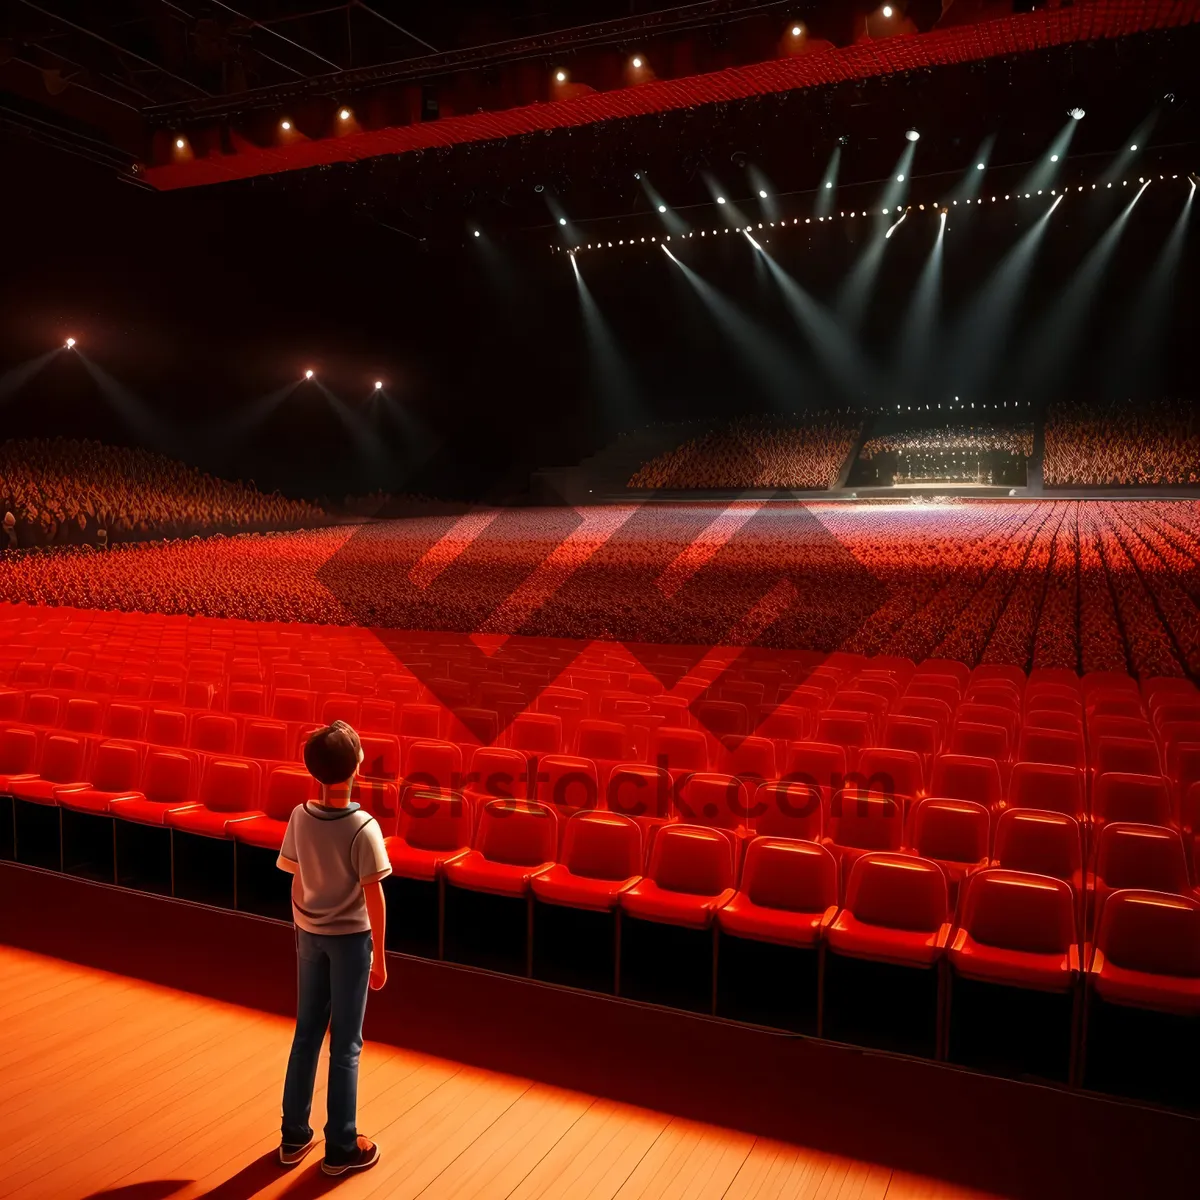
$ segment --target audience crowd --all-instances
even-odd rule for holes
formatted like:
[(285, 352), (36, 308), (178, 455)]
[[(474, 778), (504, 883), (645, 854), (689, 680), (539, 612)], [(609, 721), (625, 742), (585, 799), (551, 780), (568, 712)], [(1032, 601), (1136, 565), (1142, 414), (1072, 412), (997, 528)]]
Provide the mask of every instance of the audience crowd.
[(752, 643), (777, 648), (892, 654), (1077, 669), (1129, 669), (1140, 675), (1200, 674), (1200, 592), (1194, 570), (1200, 555), (1200, 508), (1177, 501), (838, 505), (746, 502), (737, 505), (603, 506), (594, 510), (516, 509), (280, 533), (117, 546), (102, 556), (83, 546), (0, 556), (0, 601), (489, 634), (707, 645)]
[(1200, 421), (1191, 400), (1176, 399), (1155, 401), (1095, 402), (1062, 402), (1051, 408), (1046, 420), (1043, 477), (1046, 485), (1128, 486), (1133, 485), (1192, 485), (1200, 483)]
[(965, 427), (900, 431), (873, 436), (864, 443), (860, 456), (866, 460), (887, 452), (906, 454), (959, 452), (970, 453), (1003, 452), (1018, 457), (1030, 458), (1033, 452), (1033, 426), (1005, 427), (990, 425), (974, 425)]
[(748, 489), (752, 488), (827, 489), (833, 486), (861, 431), (861, 422), (844, 414), (817, 414), (801, 425), (787, 427), (747, 420), (698, 436), (644, 464), (628, 482), (631, 489)]
[(313, 504), (258, 492), (253, 486), (219, 479), (161, 455), (143, 449), (108, 446), (94, 441), (56, 438), (0, 442), (0, 511), (5, 512), (6, 548), (57, 545), (105, 546), (115, 542), (268, 529), (293, 529), (325, 523), (329, 515)]

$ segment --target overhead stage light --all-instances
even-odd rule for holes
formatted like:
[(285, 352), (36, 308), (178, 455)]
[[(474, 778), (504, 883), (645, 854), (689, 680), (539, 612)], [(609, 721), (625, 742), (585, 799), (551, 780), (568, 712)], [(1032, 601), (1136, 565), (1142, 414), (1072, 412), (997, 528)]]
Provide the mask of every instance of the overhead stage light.
[(893, 14), (893, 8), (889, 5), (884, 5), (882, 9), (882, 15), (889, 20)]
[(910, 129), (906, 131), (905, 136), (908, 141), (913, 142), (918, 141), (921, 135), (916, 129)]
[(65, 344), (66, 348), (70, 349), (74, 348), (76, 342), (73, 337), (67, 337)]
[(825, 184), (825, 188), (828, 190), (833, 188), (833, 182), (828, 180)]
[(1060, 155), (1056, 154), (1052, 154), (1049, 160), (1053, 163), (1058, 163)]
[(1069, 110), (1069, 114), (1074, 120), (1078, 121), (1083, 119), (1085, 115), (1085, 110), (1081, 107), (1075, 107)]
[(339, 112), (339, 119), (343, 121), (349, 120), (351, 116), (350, 110), (346, 108), (342, 108)]
[(1138, 149), (1138, 145), (1133, 143), (1130, 147), (1130, 152), (1136, 152)]
[(721, 196), (716, 197), (717, 203), (722, 205), (726, 203), (725, 197)]
[(982, 171), (986, 169), (986, 164), (982, 162), (976, 164), (976, 168), (978, 171)]
[(477, 238), (481, 236), (481, 231), (477, 229), (473, 231), (473, 236)]
[(180, 137), (176, 139), (175, 145), (177, 149), (182, 150), (184, 149), (186, 144), (184, 139)]
[(314, 373), (312, 369), (306, 369), (305, 374), (305, 379), (310, 381), (313, 377)]
[(383, 386), (383, 382), (377, 380), (374, 385), (376, 391), (382, 390)]
[(281, 129), (285, 132), (290, 131), (292, 127), (291, 122), (285, 119), (281, 123)]
[(557, 82), (561, 83), (565, 82), (567, 77), (565, 71), (560, 70), (555, 73), (555, 78)]
[(568, 223), (565, 217), (560, 217), (558, 222), (560, 226), (564, 226)]
[(643, 60), (639, 57), (634, 57), (632, 60), (632, 66), (636, 69), (640, 69), (643, 65)]
[(901, 183), (905, 181), (905, 173), (901, 173), (896, 176), (896, 181)]
[(768, 193), (764, 190), (760, 189), (759, 194), (758, 192), (760, 198), (765, 199), (768, 197)]
[(660, 204), (658, 207), (658, 211), (661, 213), (666, 213), (667, 209), (666, 205)]

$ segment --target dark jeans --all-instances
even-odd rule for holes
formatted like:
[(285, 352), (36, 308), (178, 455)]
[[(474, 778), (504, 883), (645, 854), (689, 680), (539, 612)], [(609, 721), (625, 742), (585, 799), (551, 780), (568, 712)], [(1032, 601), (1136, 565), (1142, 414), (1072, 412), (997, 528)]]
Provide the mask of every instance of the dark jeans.
[(313, 1136), (309, 1118), (319, 1054), (327, 1027), (330, 1032), (329, 1067), (327, 1089), (327, 1120), (324, 1133), (327, 1155), (332, 1148), (335, 1156), (353, 1153), (357, 1145), (356, 1110), (358, 1071), (372, 951), (371, 932), (319, 936), (297, 929), (298, 995), (297, 1023), (286, 1075), (283, 1098), (282, 1140), (285, 1144), (302, 1145)]

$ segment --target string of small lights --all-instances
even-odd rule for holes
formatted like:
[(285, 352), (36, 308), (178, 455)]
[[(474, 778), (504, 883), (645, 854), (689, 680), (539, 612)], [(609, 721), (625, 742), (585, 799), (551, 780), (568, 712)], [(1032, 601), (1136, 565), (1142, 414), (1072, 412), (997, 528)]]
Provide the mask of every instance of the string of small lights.
[[(1155, 181), (1154, 176), (1142, 176), (1133, 179), (997, 194), (984, 197), (944, 200), (927, 203), (914, 203), (839, 211), (835, 214), (801, 216), (693, 229), (683, 232), (600, 239), (568, 245), (549, 245), (550, 252), (557, 254), (577, 255), (606, 250), (660, 244), (673, 246), (689, 240), (715, 238), (729, 234), (751, 235), (759, 231), (774, 229), (781, 231), (877, 216), (897, 218), (887, 232), (888, 237), (912, 213), (926, 213), (948, 218), (956, 207), (962, 209), (1006, 202), (1021, 202), (1041, 196), (1055, 197), (1055, 203), (1083, 194), (1140, 185), (1144, 191)], [(1165, 182), (1169, 176), (1160, 173), (1156, 181)], [(1173, 173), (1168, 179), (1177, 181), (1181, 176)]]

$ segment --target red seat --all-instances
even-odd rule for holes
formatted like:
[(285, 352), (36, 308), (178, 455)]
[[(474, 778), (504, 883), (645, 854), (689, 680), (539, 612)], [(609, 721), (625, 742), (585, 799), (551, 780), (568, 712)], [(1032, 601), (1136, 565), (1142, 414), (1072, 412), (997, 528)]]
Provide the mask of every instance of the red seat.
[(1094, 993), (1109, 1003), (1194, 1016), (1200, 1015), (1200, 903), (1196, 899), (1142, 890), (1121, 890), (1107, 897), (1100, 915), (1095, 945), (1088, 963), (1088, 982)]
[(1152, 739), (1136, 739), (1117, 737), (1101, 737), (1092, 744), (1091, 766), (1096, 777), (1106, 773), (1154, 775), (1161, 774), (1162, 766), (1157, 745)]
[(1017, 758), (1019, 762), (1047, 763), (1082, 769), (1086, 763), (1084, 744), (1081, 737), (1063, 730), (1037, 728), (1026, 725), (1023, 729), (1018, 743)]
[(718, 750), (717, 767), (721, 773), (733, 775), (753, 783), (777, 778), (776, 759), (776, 744), (768, 738), (757, 736), (738, 737), (732, 736), (723, 739)]
[(952, 658), (926, 658), (918, 665), (912, 679), (938, 679), (953, 683), (960, 693), (967, 687), (973, 671), (962, 662)]
[(151, 678), (148, 694), (149, 700), (177, 704), (182, 704), (185, 699), (185, 680), (181, 678), (164, 676), (159, 675)]
[(942, 733), (936, 721), (927, 717), (912, 715), (891, 714), (886, 720), (882, 740), (885, 748), (910, 751), (920, 754), (927, 762), (940, 750)]
[(994, 759), (954, 754), (942, 754), (935, 761), (928, 794), (935, 797), (970, 800), (992, 810), (998, 809), (1002, 800), (1003, 792), (999, 767)]
[(599, 786), (595, 764), (590, 759), (561, 755), (547, 755), (538, 760), (535, 800), (551, 807), (564, 820), (573, 813), (581, 811), (593, 811), (600, 807)]
[(1092, 822), (1097, 827), (1109, 821), (1130, 822), (1165, 826), (1174, 823), (1169, 782), (1161, 775), (1147, 775), (1113, 772), (1097, 776), (1094, 784), (1092, 803)]
[[(403, 784), (438, 791), (458, 791), (462, 776), (462, 753), (459, 747), (449, 742), (430, 740), (417, 740), (409, 745), (405, 754)], [(399, 755), (399, 740), (381, 735), (362, 737), (364, 751), (369, 755), (368, 745), (387, 746), (387, 754), (382, 763), (382, 769), (362, 772), (380, 778), (394, 778), (396, 774), (388, 771), (392, 761), (390, 755), (394, 746), (397, 759)]]
[(72, 697), (67, 700), (63, 726), (66, 731), (84, 734), (96, 734), (100, 732), (103, 723), (104, 709), (101, 703), (93, 699), (78, 697)]
[(818, 842), (824, 838), (825, 809), (820, 789), (800, 783), (781, 780), (761, 783), (756, 790), (751, 807), (755, 832), (761, 836), (806, 840)]
[(759, 836), (748, 845), (739, 888), (730, 901), (716, 912), (721, 932), (757, 941), (793, 946), (814, 946), (838, 910), (838, 864), (828, 849), (812, 842)]
[(995, 868), (975, 873), (964, 885), (961, 923), (950, 946), (949, 961), (958, 976), (1004, 985), (1053, 992), (1070, 991), (1079, 975), (1080, 959), (1076, 936), (1075, 901), (1071, 886), (1059, 879)]
[(1154, 738), (1154, 732), (1149, 722), (1141, 717), (1135, 718), (1126, 716), (1096, 715), (1089, 712), (1086, 724), (1088, 738), (1094, 743), (1101, 738), (1126, 738), (1138, 741), (1148, 741)]
[(24, 711), (25, 695), (23, 691), (12, 689), (0, 689), (0, 720), (7, 721), (19, 721)]
[(457, 792), (430, 790), (412, 787), (407, 790), (398, 815), (396, 835), (384, 839), (393, 872), (402, 877), (424, 881), (434, 881), (447, 864), (466, 854), (471, 847), (472, 815), (470, 804)]
[(951, 738), (951, 752), (960, 755), (994, 759), (998, 763), (1005, 763), (1009, 757), (1009, 736), (1007, 730), (1002, 726), (991, 724), (981, 724), (960, 720), (955, 725)]
[[(1066, 712), (1049, 709), (1038, 709), (1025, 712), (1023, 729), (1050, 730), (1070, 734), (1081, 743), (1083, 738), (1083, 722), (1080, 716)], [(1018, 740), (1018, 755), (1021, 753)]]
[(785, 774), (783, 778), (791, 782), (820, 787), (827, 797), (842, 788), (847, 771), (847, 757), (845, 748), (840, 745), (817, 742), (798, 742), (789, 747)]
[(508, 745), (529, 755), (534, 754), (540, 755), (561, 753), (563, 741), (562, 718), (558, 714), (525, 712), (514, 718), (507, 732)]
[(444, 711), (439, 705), (415, 703), (407, 703), (400, 706), (398, 731), (401, 737), (434, 740), (441, 738), (441, 718)]
[(208, 760), (204, 767), (197, 806), (174, 809), (166, 814), (165, 823), (174, 828), (208, 837), (231, 837), (230, 825), (244, 819), (262, 815), (259, 805), (261, 797), (261, 766), (253, 760), (216, 757)]
[(277, 851), (281, 848), (289, 819), (294, 808), (319, 797), (317, 781), (302, 766), (278, 765), (270, 769), (266, 780), (261, 815), (236, 822), (229, 827), (235, 840)]
[(1094, 912), (1099, 912), (1106, 897), (1115, 890), (1132, 888), (1187, 895), (1189, 891), (1188, 865), (1182, 838), (1177, 831), (1158, 826), (1114, 821), (1106, 824), (1100, 832), (1096, 853), (1094, 874), (1089, 878)]
[(195, 804), (194, 795), (197, 772), (197, 762), (194, 754), (186, 750), (152, 748), (144, 760), (138, 792), (136, 796), (112, 800), (109, 811), (120, 818), (153, 825), (164, 825), (166, 815), (173, 810)]
[(235, 753), (237, 748), (238, 726), (236, 718), (227, 715), (214, 713), (201, 713), (193, 719), (190, 741), (191, 748), (205, 752), (227, 755)]
[(782, 754), (789, 743), (800, 740), (807, 735), (811, 727), (811, 719), (807, 710), (793, 705), (783, 705), (775, 706), (766, 705), (758, 707), (755, 714), (756, 725), (752, 732), (760, 737), (772, 739), (776, 744), (777, 750)]
[(563, 846), (559, 862), (532, 879), (532, 891), (538, 899), (547, 903), (597, 911), (614, 911), (619, 904), (621, 896), (638, 882), (642, 868), (642, 836), (638, 824), (629, 818), (606, 812), (580, 812), (567, 819), (563, 833)]
[(100, 814), (108, 813), (112, 802), (118, 799), (132, 798), (136, 795), (141, 769), (143, 747), (127, 742), (105, 741), (98, 744), (90, 770), (91, 786), (82, 788), (68, 787), (55, 793), (59, 805), (78, 811)]
[(148, 716), (146, 730), (146, 739), (151, 745), (180, 748), (187, 746), (188, 716), (185, 711), (159, 708), (152, 708)]
[(1048, 763), (1018, 762), (1013, 768), (1009, 786), (1009, 807), (1047, 810), (1067, 814), (1082, 821), (1086, 815), (1084, 773), (1078, 768)]
[(743, 828), (749, 811), (748, 788), (745, 782), (733, 776), (706, 772), (698, 772), (682, 778), (675, 787), (675, 806), (681, 819), (687, 823), (731, 830)]
[(582, 757), (590, 758), (596, 761), (617, 762), (627, 760), (632, 749), (626, 727), (621, 723), (599, 719), (582, 719), (576, 729), (576, 753)]
[(816, 736), (819, 742), (845, 747), (848, 766), (853, 766), (859, 749), (871, 745), (875, 740), (875, 718), (865, 713), (830, 709), (822, 711), (817, 725)]
[(734, 896), (735, 868), (733, 842), (723, 830), (685, 824), (663, 825), (654, 836), (647, 875), (621, 896), (621, 908), (631, 916), (644, 920), (692, 928), (705, 928), (710, 925), (716, 912)]
[(934, 862), (892, 853), (870, 853), (856, 859), (846, 883), (846, 905), (828, 928), (826, 936), (831, 949), (848, 956), (908, 966), (928, 967), (936, 963), (945, 949), (951, 930), (947, 882), (944, 873)]
[(856, 686), (838, 691), (831, 702), (830, 709), (837, 712), (855, 712), (868, 716), (871, 720), (872, 741), (877, 739), (890, 706), (888, 699), (872, 691), (859, 690)]
[(393, 733), (396, 721), (396, 706), (393, 700), (364, 697), (360, 699), (359, 723), (356, 727), (360, 733)]
[(915, 676), (908, 685), (901, 702), (902, 707), (901, 711), (906, 711), (910, 701), (923, 700), (935, 700), (947, 706), (953, 712), (961, 699), (961, 691), (955, 682), (941, 677), (927, 677)]
[(36, 774), (19, 775), (10, 779), (7, 790), (18, 799), (34, 803), (52, 805), (56, 803), (56, 792), (67, 787), (82, 789), (89, 785), (85, 774), (86, 740), (76, 735), (53, 733), (45, 737), (40, 746)]
[(288, 729), (286, 723), (260, 719), (247, 719), (243, 730), (241, 752), (244, 757), (260, 760), (286, 760), (290, 757), (288, 745)]
[(470, 770), (464, 781), (461, 789), (468, 797), (488, 799), (515, 799), (527, 797), (527, 762), (524, 755), (518, 751), (503, 747), (485, 746), (475, 748), (471, 757)]
[(860, 752), (855, 774), (859, 781), (858, 788), (871, 793), (891, 796), (908, 801), (919, 799), (925, 794), (925, 775), (923, 758), (917, 751), (891, 748), (869, 747)]
[(987, 867), (990, 842), (990, 813), (984, 806), (970, 801), (930, 798), (918, 802), (911, 815), (908, 849), (921, 858), (936, 862), (945, 870), (952, 884), (957, 884), (972, 872)]
[(554, 863), (558, 844), (557, 817), (549, 807), (529, 801), (491, 800), (482, 809), (472, 851), (445, 865), (444, 872), (448, 881), (461, 888), (511, 896), (528, 895), (531, 879)]
[(293, 688), (279, 688), (275, 692), (272, 702), (270, 715), (275, 719), (292, 722), (311, 722), (315, 720), (316, 712), (316, 694), (309, 690)]
[(265, 690), (261, 684), (253, 683), (238, 683), (230, 682), (226, 698), (226, 711), (232, 714), (259, 716), (264, 715), (265, 705)]
[(646, 820), (666, 820), (671, 816), (672, 780), (667, 769), (639, 763), (626, 763), (613, 766), (604, 794), (606, 811)]
[(334, 694), (325, 695), (321, 702), (319, 718), (322, 725), (329, 725), (336, 721), (342, 721), (357, 729), (360, 725), (360, 698), (350, 694)]
[(827, 829), (832, 849), (840, 863), (843, 877), (847, 876), (853, 862), (864, 854), (881, 851), (899, 851), (903, 844), (903, 804), (892, 798), (839, 791), (832, 799)]
[(721, 739), (728, 737), (742, 738), (749, 733), (749, 712), (745, 704), (732, 700), (717, 700), (704, 699), (695, 701), (690, 710), (696, 722), (715, 737)]
[(1081, 894), (1083, 886), (1083, 855), (1080, 822), (1074, 817), (1065, 813), (1029, 808), (1010, 808), (997, 820), (991, 866), (1060, 878), (1070, 884), (1077, 894)]
[(651, 759), (654, 765), (666, 768), (673, 778), (683, 774), (707, 771), (709, 766), (707, 741), (703, 731), (668, 726), (656, 730), (652, 738)]
[(50, 693), (34, 693), (27, 694), (24, 719), (30, 725), (45, 727), (53, 727), (58, 724), (60, 709), (60, 699), (57, 695)]

